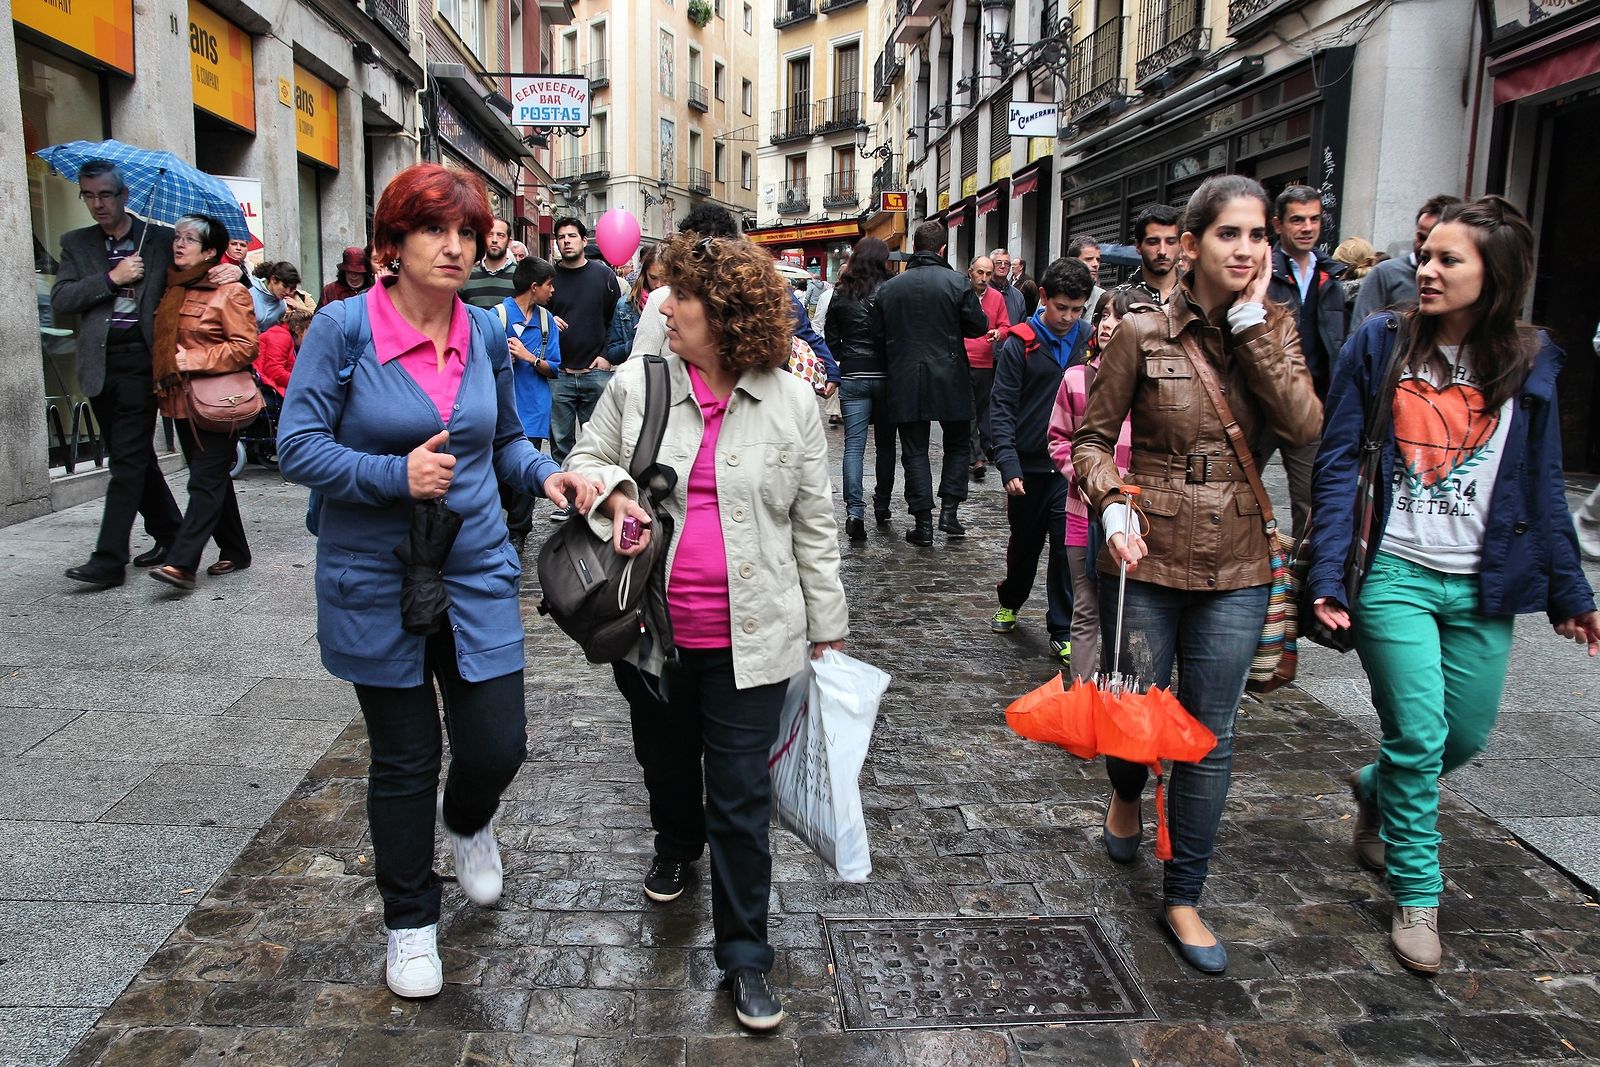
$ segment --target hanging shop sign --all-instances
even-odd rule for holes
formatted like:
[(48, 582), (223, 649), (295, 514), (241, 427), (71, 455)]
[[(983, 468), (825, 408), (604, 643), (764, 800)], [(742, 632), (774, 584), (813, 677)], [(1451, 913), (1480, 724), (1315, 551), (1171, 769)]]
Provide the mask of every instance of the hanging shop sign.
[(889, 212), (904, 212), (908, 210), (908, 193), (903, 191), (885, 191), (880, 193), (880, 203), (879, 210)]
[(509, 121), (515, 126), (564, 127), (588, 127), (590, 123), (590, 99), (589, 80), (585, 77), (541, 75), (514, 75), (510, 77), (512, 113)]
[(73, 3), (68, 0), (13, 0), (11, 7), (15, 23), (29, 28), (87, 58), (129, 75), (134, 75), (133, 0), (105, 0)]
[(765, 245), (820, 241), (832, 238), (853, 238), (859, 236), (861, 231), (859, 221), (824, 223), (788, 228), (749, 231), (747, 235), (752, 242)]
[(192, 0), (188, 6), (190, 59), (194, 106), (253, 134), (256, 129), (252, 46), (249, 34), (204, 5)]
[(1059, 105), (1055, 102), (1025, 102), (1013, 101), (1009, 106), (1008, 135), (1014, 137), (1047, 137), (1054, 138), (1059, 126)]
[(339, 153), (337, 93), (333, 87), (297, 64), (294, 67), (294, 82), (293, 93), (296, 116), (296, 145), (298, 153), (309, 160), (337, 170), (339, 166)]

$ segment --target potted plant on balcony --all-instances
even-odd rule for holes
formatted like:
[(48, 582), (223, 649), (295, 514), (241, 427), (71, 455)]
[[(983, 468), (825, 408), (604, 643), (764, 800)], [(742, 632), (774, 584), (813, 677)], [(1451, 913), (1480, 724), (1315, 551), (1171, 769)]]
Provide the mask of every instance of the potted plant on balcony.
[(709, 0), (690, 0), (687, 11), (690, 21), (699, 27), (704, 27), (710, 22), (713, 16), (713, 9)]

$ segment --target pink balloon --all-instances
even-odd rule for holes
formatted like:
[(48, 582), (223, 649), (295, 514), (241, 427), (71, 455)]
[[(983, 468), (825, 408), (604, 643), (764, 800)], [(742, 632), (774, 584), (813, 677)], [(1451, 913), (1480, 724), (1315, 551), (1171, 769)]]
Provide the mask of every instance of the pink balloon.
[(641, 232), (639, 222), (628, 210), (616, 208), (607, 211), (596, 221), (595, 238), (603, 257), (614, 266), (626, 263), (640, 246)]

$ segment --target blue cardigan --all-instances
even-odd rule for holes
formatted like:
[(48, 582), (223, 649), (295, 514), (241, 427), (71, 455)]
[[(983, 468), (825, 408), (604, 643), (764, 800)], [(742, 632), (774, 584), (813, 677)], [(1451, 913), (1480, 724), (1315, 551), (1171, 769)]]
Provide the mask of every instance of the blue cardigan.
[[(278, 453), (282, 475), (322, 494), (315, 581), (322, 662), (331, 674), (360, 685), (400, 688), (423, 685), (425, 637), (403, 631), (399, 596), (405, 568), (392, 550), (408, 536), (412, 511), (407, 472), (408, 452), (444, 428), (435, 405), (397, 361), (378, 363), (367, 324), (367, 296), (332, 303), (317, 311), (303, 341), (279, 422)], [(498, 316), (470, 306), (472, 340), (450, 426), (448, 449), (457, 459), (446, 501), (465, 518), (444, 570), (460, 673), (466, 681), (481, 681), (522, 670), (525, 660), (519, 600), (520, 559), (509, 543), (499, 501), (498, 480), (537, 494), (559, 466), (528, 443), (515, 406), (509, 357)], [(347, 385), (337, 379), (345, 358), (345, 316), (356, 315), (351, 336), (368, 338)]]
[[(1557, 623), (1596, 609), (1593, 593), (1583, 573), (1565, 495), (1556, 382), (1565, 355), (1541, 332), (1541, 346), (1516, 399), (1487, 517), (1479, 583), (1482, 614), (1495, 617), (1544, 611)], [(1307, 581), (1312, 599), (1330, 597), (1341, 604), (1347, 599), (1342, 576), (1353, 538), (1353, 517), (1365, 405), (1387, 363), (1396, 333), (1393, 313), (1379, 313), (1366, 320), (1346, 342), (1335, 365), (1325, 407), (1325, 423), (1313, 481), (1312, 564)], [(1379, 544), (1393, 504), (1394, 465), (1397, 452), (1392, 424), (1382, 453), (1373, 543)]]

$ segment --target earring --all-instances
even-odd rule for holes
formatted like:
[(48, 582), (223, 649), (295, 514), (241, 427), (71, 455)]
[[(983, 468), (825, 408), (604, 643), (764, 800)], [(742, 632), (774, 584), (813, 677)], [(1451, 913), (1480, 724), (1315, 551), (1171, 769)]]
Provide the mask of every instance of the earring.
[(388, 268), (390, 274), (398, 274), (400, 269), (401, 263), (400, 259), (397, 257), (389, 261)]

